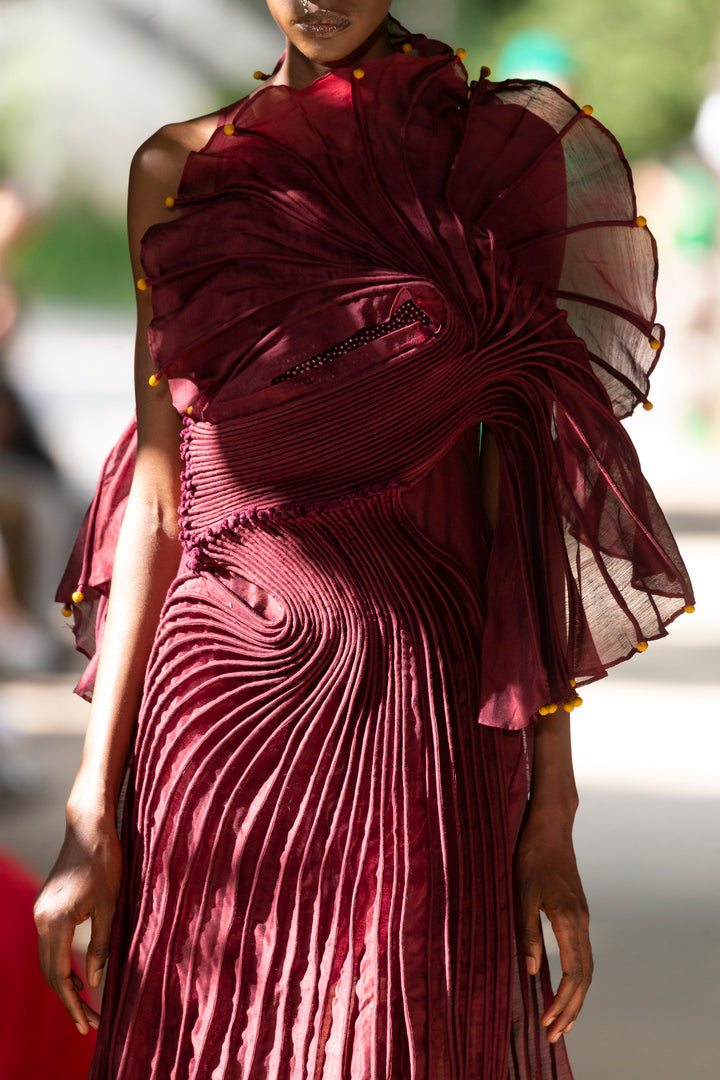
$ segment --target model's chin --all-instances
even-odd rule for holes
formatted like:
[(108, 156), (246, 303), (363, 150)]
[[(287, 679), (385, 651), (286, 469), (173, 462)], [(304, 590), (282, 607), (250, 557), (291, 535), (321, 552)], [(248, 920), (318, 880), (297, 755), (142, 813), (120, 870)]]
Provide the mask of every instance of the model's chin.
[[(333, 67), (353, 62), (365, 55), (368, 50), (376, 45), (376, 41), (384, 27), (384, 23), (369, 37), (363, 38), (361, 29), (352, 21), (335, 15), (332, 19), (298, 21), (294, 24), (292, 36), (293, 44), (307, 59), (316, 64)], [(388, 54), (392, 51), (388, 41)]]
[(353, 40), (352, 35), (347, 36), (343, 33), (329, 35), (311, 34), (295, 37), (295, 43), (300, 52), (311, 62), (322, 65), (335, 66), (341, 66), (353, 55), (357, 48), (357, 44)]

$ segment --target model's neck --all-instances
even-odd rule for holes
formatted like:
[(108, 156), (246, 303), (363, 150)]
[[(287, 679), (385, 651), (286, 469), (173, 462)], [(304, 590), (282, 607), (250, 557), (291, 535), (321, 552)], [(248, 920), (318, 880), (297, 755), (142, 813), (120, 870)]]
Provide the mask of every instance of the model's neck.
[(357, 50), (335, 62), (327, 63), (320, 63), (309, 58), (288, 41), (285, 58), (281, 67), (271, 82), (298, 89), (302, 89), (333, 70), (340, 67), (354, 66), (367, 59), (389, 56), (394, 52), (388, 29), (387, 20), (383, 20), (379, 27)]

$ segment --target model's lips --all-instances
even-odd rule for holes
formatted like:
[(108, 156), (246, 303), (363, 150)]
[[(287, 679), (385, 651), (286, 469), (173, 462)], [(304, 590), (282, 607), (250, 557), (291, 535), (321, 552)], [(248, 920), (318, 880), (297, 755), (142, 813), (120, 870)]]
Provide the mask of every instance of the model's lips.
[(296, 25), (308, 33), (325, 34), (336, 33), (349, 27), (352, 23), (346, 17), (330, 11), (322, 10), (312, 13), (304, 14), (296, 20)]

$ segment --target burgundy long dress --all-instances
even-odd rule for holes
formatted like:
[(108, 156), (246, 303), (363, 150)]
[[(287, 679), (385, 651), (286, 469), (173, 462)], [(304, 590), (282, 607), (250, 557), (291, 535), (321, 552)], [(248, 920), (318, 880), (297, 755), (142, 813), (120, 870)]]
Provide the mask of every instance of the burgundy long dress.
[[(569, 1080), (563, 1043), (550, 1048), (538, 1019), (551, 994), (547, 970), (530, 979), (518, 957), (511, 859), (528, 793), (537, 710), (576, 702), (577, 689), (658, 636), (693, 599), (683, 564), (619, 420), (648, 396), (648, 377), (664, 341), (654, 313), (655, 245), (637, 211), (627, 165), (612, 135), (562, 93), (540, 82), (473, 83), (448, 47), (395, 30), (395, 54), (328, 75), (302, 91), (271, 85), (225, 110), (205, 149), (188, 157), (172, 221), (148, 230), (141, 255), (153, 297), (152, 354), (184, 418), (181, 523), (185, 555), (161, 616), (131, 755), (123, 823), (125, 866), (92, 1078), (100, 1080)], [(83, 592), (75, 611), (79, 645), (92, 654), (107, 595), (114, 543), (132, 468), (132, 424), (110, 458), (59, 595)], [(483, 517), (478, 461), (481, 424), (493, 432), (501, 457), (500, 505), (494, 534)], [(92, 664), (79, 689), (91, 692)]]

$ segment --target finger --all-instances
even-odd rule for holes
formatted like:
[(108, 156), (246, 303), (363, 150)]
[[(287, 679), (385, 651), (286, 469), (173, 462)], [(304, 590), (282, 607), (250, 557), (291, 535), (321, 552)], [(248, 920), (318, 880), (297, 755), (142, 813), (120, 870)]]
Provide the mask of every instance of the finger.
[(114, 911), (112, 907), (98, 907), (92, 918), (92, 930), (86, 956), (86, 972), (89, 985), (93, 987), (99, 987), (103, 971), (109, 955), (110, 936)]
[[(87, 1034), (89, 1028), (99, 1028), (100, 1014), (88, 1004), (80, 995), (78, 991), (83, 987), (83, 983), (79, 976), (73, 970), (70, 977), (70, 986), (59, 991), (61, 999), (71, 1015), (82, 1034)], [(69, 988), (70, 993), (66, 993)]]
[(555, 918), (552, 924), (559, 948), (563, 976), (553, 1001), (542, 1017), (542, 1024), (547, 1027), (549, 1041), (556, 1041), (575, 1020), (582, 1006), (591, 982), (593, 968), (592, 953), (589, 936), (587, 910), (581, 910), (569, 918)]
[(96, 1030), (98, 1029), (100, 1021), (100, 1013), (91, 1007), (82, 997), (80, 1000), (89, 1026)]
[(86, 1018), (90, 1027), (97, 1029), (99, 1025), (100, 1014), (88, 1004), (78, 993), (84, 988), (84, 983), (78, 974), (73, 969), (71, 976), (73, 987), (78, 994), (78, 998)]
[(88, 1034), (90, 1024), (85, 1011), (85, 1004), (73, 984), (72, 980), (69, 976), (59, 981), (53, 988), (59, 996), (62, 1002), (81, 1034)]
[(82, 981), (77, 974), (73, 972), (71, 964), (71, 950), (75, 926), (66, 917), (61, 920), (47, 925), (45, 929), (47, 956), (46, 978), (50, 986), (60, 997), (66, 1009), (82, 1034), (87, 1034), (89, 1025), (78, 990), (82, 987)]
[(547, 1027), (547, 1033), (549, 1041), (554, 1042), (571, 1029), (580, 1012), (590, 985), (590, 976), (582, 976), (579, 983), (575, 987), (570, 997), (563, 1000), (557, 997), (550, 1009), (555, 1012), (555, 1019), (550, 1022)]
[(570, 1023), (574, 1022), (580, 1012), (591, 983), (592, 973), (592, 964), (584, 963), (564, 973), (554, 999), (542, 1019), (542, 1024), (548, 1028), (548, 1035), (551, 1040), (563, 1033)]
[(45, 979), (49, 982), (50, 954), (50, 949), (49, 942), (44, 925), (37, 921), (38, 945), (40, 964)]
[(42, 906), (43, 895), (41, 892), (35, 900), (34, 911), (34, 916), (38, 938), (38, 944), (40, 963), (45, 978), (49, 983), (50, 967), (50, 955), (51, 933), (49, 920)]
[(539, 904), (528, 900), (523, 902), (521, 915), (522, 921), (522, 932), (521, 937), (523, 950), (526, 960), (527, 970), (530, 975), (535, 975), (539, 972), (542, 960), (544, 946), (540, 919)]

